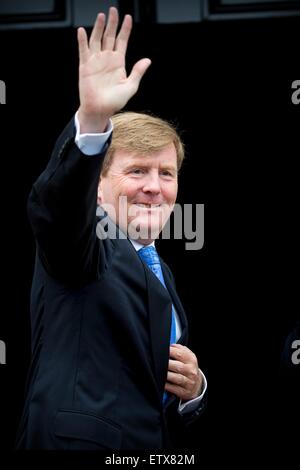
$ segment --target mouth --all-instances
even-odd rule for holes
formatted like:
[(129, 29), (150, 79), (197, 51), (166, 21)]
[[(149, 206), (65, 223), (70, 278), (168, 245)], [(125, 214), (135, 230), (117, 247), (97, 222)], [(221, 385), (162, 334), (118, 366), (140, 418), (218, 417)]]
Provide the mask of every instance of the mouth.
[(161, 207), (162, 204), (148, 204), (136, 203), (135, 205), (142, 208), (152, 209), (156, 208)]

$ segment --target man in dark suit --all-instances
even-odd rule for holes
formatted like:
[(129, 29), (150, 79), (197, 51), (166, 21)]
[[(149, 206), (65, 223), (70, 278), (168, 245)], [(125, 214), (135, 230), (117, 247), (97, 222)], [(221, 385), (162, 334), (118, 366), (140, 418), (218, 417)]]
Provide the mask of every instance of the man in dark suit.
[[(203, 409), (206, 381), (198, 366), (197, 358), (187, 346), (187, 319), (176, 292), (171, 272), (158, 257), (153, 244), (173, 210), (177, 194), (177, 173), (183, 158), (183, 146), (175, 130), (166, 122), (148, 115), (133, 113), (117, 113), (137, 91), (141, 78), (150, 64), (150, 59), (143, 59), (136, 63), (128, 78), (125, 71), (125, 54), (132, 23), (131, 17), (126, 15), (117, 36), (118, 11), (111, 7), (106, 26), (104, 13), (98, 15), (89, 42), (84, 29), (79, 27), (78, 38), (80, 59), (79, 76), (80, 107), (74, 118), (59, 137), (48, 165), (33, 186), (29, 199), (29, 215), (37, 245), (37, 253), (31, 300), (32, 324), (32, 359), (27, 390), (27, 396), (17, 441), (17, 448), (36, 449), (159, 449), (170, 447), (170, 423), (188, 424), (198, 417)], [(105, 211), (96, 214), (97, 202)]]

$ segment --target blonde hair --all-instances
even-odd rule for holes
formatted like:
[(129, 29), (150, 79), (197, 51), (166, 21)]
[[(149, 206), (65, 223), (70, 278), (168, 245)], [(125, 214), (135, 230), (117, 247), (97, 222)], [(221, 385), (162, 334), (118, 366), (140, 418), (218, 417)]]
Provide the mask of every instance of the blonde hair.
[(143, 155), (149, 154), (160, 150), (174, 142), (177, 156), (177, 168), (179, 172), (184, 156), (184, 145), (174, 126), (168, 122), (157, 117), (148, 114), (132, 112), (123, 112), (117, 114), (112, 117), (113, 129), (112, 141), (105, 156), (102, 168), (101, 175), (106, 176), (112, 161), (115, 151), (120, 149), (125, 150)]

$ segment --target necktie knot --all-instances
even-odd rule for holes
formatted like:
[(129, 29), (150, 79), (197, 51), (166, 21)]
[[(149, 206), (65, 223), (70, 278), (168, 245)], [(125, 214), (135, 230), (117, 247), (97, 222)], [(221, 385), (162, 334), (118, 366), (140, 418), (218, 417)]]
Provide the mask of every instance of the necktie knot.
[(148, 266), (159, 265), (160, 265), (160, 262), (158, 254), (154, 246), (150, 245), (142, 248), (138, 251), (139, 256), (145, 261)]
[(154, 246), (150, 245), (151, 246), (144, 247), (138, 251), (139, 255), (164, 286), (165, 287), (165, 283), (163, 275), (159, 257), (157, 252)]

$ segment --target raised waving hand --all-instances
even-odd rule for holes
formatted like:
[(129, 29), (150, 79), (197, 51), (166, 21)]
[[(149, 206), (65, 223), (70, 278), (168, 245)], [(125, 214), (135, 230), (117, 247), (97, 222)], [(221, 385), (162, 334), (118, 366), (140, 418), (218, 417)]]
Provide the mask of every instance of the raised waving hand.
[(140, 81), (152, 61), (144, 58), (135, 63), (129, 75), (126, 74), (125, 61), (126, 50), (132, 27), (132, 18), (129, 14), (125, 16), (118, 35), (117, 31), (119, 20), (117, 8), (110, 7), (107, 23), (104, 13), (99, 13), (97, 17), (89, 41), (84, 28), (80, 27), (78, 31), (79, 61), (79, 86), (80, 106), (78, 115), (81, 127), (81, 132), (101, 132), (106, 128), (109, 118), (124, 107), (131, 97), (135, 94), (138, 89)]

